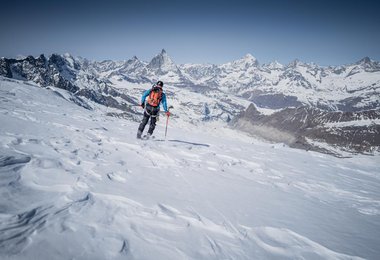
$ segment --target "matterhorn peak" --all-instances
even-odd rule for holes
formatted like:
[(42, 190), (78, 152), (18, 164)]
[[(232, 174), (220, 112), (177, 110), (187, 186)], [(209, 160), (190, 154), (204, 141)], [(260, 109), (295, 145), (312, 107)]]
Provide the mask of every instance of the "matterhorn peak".
[(368, 56), (361, 59), (361, 60), (356, 63), (358, 64), (370, 64), (372, 61)]
[(173, 62), (165, 49), (160, 50), (162, 51), (156, 56), (159, 56), (163, 58), (163, 59), (170, 60), (170, 62)]
[(165, 49), (162, 49), (161, 53), (155, 56), (150, 62), (147, 67), (150, 69), (162, 71), (161, 72), (177, 71), (178, 69), (172, 60), (167, 53)]

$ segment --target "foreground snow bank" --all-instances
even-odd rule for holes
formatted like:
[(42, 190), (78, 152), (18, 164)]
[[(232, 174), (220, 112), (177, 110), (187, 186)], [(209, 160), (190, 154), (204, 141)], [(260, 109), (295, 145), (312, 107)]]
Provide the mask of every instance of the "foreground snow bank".
[(79, 107), (53, 91), (15, 81), (0, 80), (0, 257), (7, 259), (239, 259), (327, 259), (350, 259), (358, 257), (374, 259), (380, 254), (378, 247), (380, 242), (379, 157), (358, 156), (350, 159), (339, 159), (327, 155), (291, 149), (280, 144), (274, 145), (260, 142), (217, 124), (205, 124), (189, 131), (189, 126), (178, 119), (170, 120), (167, 142), (162, 139), (165, 121), (158, 122), (155, 140), (143, 141), (135, 139), (137, 123), (104, 116), (104, 111), (97, 107), (92, 111)]

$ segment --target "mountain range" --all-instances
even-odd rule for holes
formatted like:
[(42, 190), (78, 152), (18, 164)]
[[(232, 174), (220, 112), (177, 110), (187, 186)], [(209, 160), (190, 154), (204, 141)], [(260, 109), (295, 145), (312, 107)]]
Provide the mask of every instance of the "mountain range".
[[(74, 57), (69, 54), (53, 54), (48, 57), (41, 55), (37, 57), (30, 56), (19, 59), (0, 58), (0, 76), (25, 81), (32, 81), (43, 87), (54, 87), (64, 89), (71, 93), (71, 101), (89, 109), (96, 103), (110, 107), (109, 115), (121, 116), (134, 120), (139, 120), (142, 111), (138, 110), (139, 99), (142, 91), (158, 80), (164, 81), (169, 98), (176, 108), (176, 116), (193, 124), (206, 121), (220, 120), (228, 122), (231, 126), (272, 141), (283, 142), (291, 146), (323, 151), (332, 149), (317, 144), (323, 143), (352, 152), (377, 152), (380, 145), (379, 135), (380, 81), (380, 63), (366, 57), (352, 64), (325, 67), (296, 60), (286, 65), (281, 64), (276, 61), (266, 64), (260, 64), (256, 58), (249, 54), (237, 60), (220, 65), (210, 64), (175, 64), (166, 51), (163, 50), (148, 62), (139, 60), (136, 56), (126, 61), (92, 61), (79, 57)], [(277, 134), (275, 140), (257, 129), (272, 129), (285, 134)], [(295, 130), (294, 125), (303, 126)], [(292, 139), (287, 135), (292, 133)]]

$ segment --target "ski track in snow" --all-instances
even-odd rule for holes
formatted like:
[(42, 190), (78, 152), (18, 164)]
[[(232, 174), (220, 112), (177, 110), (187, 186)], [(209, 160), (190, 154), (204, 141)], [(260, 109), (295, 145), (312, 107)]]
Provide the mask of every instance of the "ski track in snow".
[(293, 259), (353, 259), (361, 257), (374, 260), (379, 254), (380, 232), (379, 157), (356, 156), (352, 158), (341, 159), (322, 154), (291, 149), (280, 144), (270, 144), (255, 140), (218, 124), (216, 129), (202, 125), (189, 131), (179, 119), (172, 120), (168, 130), (168, 141), (163, 140), (164, 123), (159, 121), (155, 134), (157, 140), (135, 140), (138, 123), (104, 116), (101, 107), (89, 111), (75, 105), (48, 90), (17, 82), (0, 82), (1, 95), (0, 112), (0, 258), (7, 259)]

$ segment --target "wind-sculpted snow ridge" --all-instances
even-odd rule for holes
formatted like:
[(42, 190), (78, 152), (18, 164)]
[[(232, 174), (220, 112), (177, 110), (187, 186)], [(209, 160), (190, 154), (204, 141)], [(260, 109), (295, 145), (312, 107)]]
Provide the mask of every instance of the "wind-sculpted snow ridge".
[(104, 116), (108, 111), (102, 106), (92, 104), (93, 111), (76, 105), (67, 98), (72, 95), (62, 89), (59, 96), (53, 91), (15, 80), (0, 80), (0, 259), (9, 259), (360, 259), (376, 259), (380, 253), (378, 246), (380, 240), (379, 157), (358, 156), (354, 158), (340, 159), (328, 155), (292, 149), (282, 144), (270, 144), (258, 141), (216, 122), (201, 124), (196, 128), (190, 128), (188, 123), (174, 116), (170, 122), (167, 141), (164, 141), (165, 120), (159, 121), (153, 140), (135, 140), (138, 122)]

